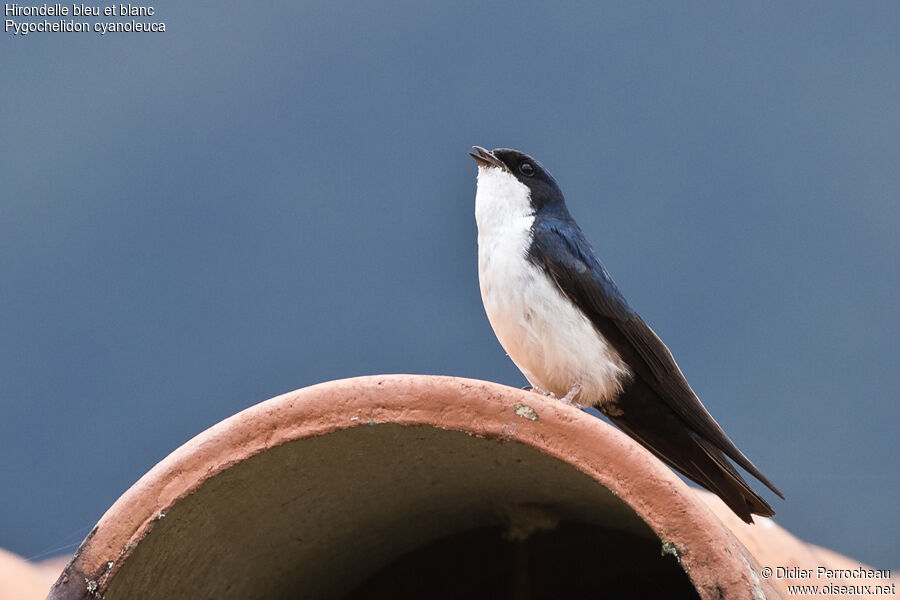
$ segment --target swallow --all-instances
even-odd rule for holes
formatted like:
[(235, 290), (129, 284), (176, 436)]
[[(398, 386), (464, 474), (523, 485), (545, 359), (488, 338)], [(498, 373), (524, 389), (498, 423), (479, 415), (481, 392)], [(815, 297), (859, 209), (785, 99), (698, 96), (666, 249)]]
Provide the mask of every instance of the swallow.
[(478, 263), (480, 291), (488, 319), (502, 347), (536, 391), (576, 406), (592, 406), (670, 467), (719, 496), (744, 522), (753, 523), (752, 515), (773, 516), (773, 508), (743, 479), (731, 460), (784, 499), (783, 495), (733, 443), (694, 393), (666, 345), (627, 302), (568, 210), (561, 188), (551, 174), (532, 157), (510, 148), (488, 151), (476, 145), (471, 155), (478, 167), (475, 213), (478, 233)]

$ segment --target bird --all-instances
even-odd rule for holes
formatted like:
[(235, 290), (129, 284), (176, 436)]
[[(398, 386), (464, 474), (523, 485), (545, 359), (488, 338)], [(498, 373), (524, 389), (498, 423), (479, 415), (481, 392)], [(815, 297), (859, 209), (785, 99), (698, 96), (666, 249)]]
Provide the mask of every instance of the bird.
[(729, 458), (784, 500), (782, 492), (741, 452), (699, 400), (666, 345), (627, 302), (568, 209), (560, 187), (549, 171), (533, 158), (517, 150), (501, 148), (490, 151), (475, 145), (469, 154), (478, 165), (475, 210), (477, 230), (479, 287), (487, 317), (503, 349), (536, 391), (581, 408), (592, 406), (670, 467), (717, 495), (743, 521), (753, 524), (753, 515), (772, 517), (775, 511), (744, 479)]

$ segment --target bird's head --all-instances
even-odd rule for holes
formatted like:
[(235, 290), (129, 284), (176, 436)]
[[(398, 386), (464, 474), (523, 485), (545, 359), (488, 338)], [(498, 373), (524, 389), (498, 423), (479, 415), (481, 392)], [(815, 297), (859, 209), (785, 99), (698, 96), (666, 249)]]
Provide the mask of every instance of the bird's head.
[(505, 215), (518, 216), (555, 211), (566, 211), (564, 197), (555, 179), (543, 166), (530, 156), (516, 150), (500, 148), (490, 151), (475, 145), (475, 152), (470, 154), (478, 165), (478, 189), (476, 197), (477, 210), (498, 211)]

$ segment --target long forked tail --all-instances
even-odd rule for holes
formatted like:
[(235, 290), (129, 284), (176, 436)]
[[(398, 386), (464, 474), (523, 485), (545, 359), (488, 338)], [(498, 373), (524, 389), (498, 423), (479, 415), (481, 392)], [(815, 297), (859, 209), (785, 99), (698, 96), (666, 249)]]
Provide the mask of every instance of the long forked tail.
[(645, 384), (638, 376), (627, 384), (617, 403), (618, 410), (603, 412), (612, 422), (670, 466), (695, 482), (716, 494), (745, 522), (752, 523), (752, 515), (771, 516), (775, 513), (767, 502), (753, 490), (719, 449), (696, 433)]

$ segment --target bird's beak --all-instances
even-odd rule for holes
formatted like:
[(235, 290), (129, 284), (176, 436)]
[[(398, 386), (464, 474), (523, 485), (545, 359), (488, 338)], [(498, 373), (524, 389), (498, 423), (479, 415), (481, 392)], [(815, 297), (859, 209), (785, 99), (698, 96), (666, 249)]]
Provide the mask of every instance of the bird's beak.
[(490, 152), (483, 148), (478, 146), (473, 146), (473, 148), (477, 153), (477, 154), (470, 152), (469, 155), (475, 160), (479, 167), (489, 168), (492, 167), (500, 168), (502, 170), (509, 172), (509, 168), (501, 161)]

